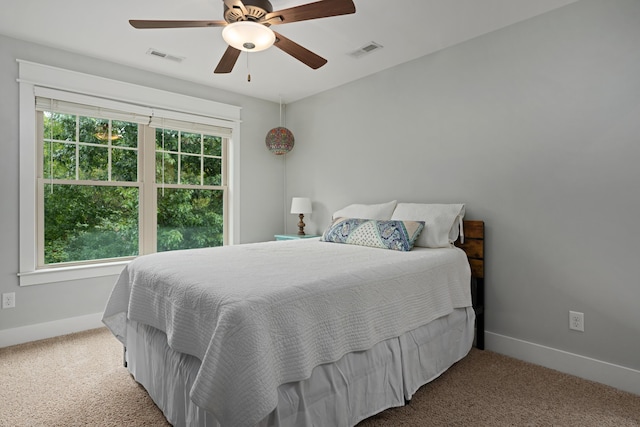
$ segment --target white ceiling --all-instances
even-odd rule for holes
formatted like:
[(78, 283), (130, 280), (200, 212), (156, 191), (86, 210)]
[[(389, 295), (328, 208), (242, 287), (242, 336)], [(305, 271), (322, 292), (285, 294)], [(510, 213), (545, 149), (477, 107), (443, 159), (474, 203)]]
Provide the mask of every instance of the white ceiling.
[[(241, 55), (232, 73), (225, 75), (213, 74), (213, 70), (226, 48), (219, 28), (161, 29), (137, 30), (128, 25), (128, 19), (222, 20), (223, 0), (111, 0), (104, 2), (85, 0), (1, 0), (0, 33), (6, 35), (218, 88), (277, 102), (288, 103), (346, 83), (568, 4), (578, 0), (355, 0), (356, 14), (281, 25), (276, 28), (278, 32), (327, 59), (329, 63), (317, 70), (313, 70), (274, 47), (262, 52)], [(384, 48), (357, 59), (348, 54), (374, 41)], [(271, 0), (274, 11), (311, 2), (303, 0)], [(145, 54), (151, 48), (185, 59), (179, 63)], [(252, 82), (247, 82), (247, 58)]]

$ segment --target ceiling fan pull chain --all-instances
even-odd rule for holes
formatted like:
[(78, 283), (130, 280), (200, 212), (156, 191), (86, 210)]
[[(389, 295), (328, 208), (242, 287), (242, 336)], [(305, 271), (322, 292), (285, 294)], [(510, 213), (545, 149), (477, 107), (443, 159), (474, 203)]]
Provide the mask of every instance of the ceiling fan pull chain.
[(247, 70), (248, 74), (247, 79), (248, 82), (251, 82), (251, 78), (249, 64), (249, 52), (246, 52), (247, 64)]

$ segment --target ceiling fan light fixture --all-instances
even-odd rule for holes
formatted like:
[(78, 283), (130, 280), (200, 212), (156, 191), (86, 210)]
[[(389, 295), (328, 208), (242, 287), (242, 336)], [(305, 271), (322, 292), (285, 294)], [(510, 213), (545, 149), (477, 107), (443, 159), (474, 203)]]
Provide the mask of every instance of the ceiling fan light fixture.
[(272, 46), (275, 41), (275, 34), (271, 29), (264, 25), (255, 22), (247, 21), (240, 21), (229, 24), (223, 28), (222, 35), (223, 39), (231, 46), (239, 50), (250, 52), (255, 52), (264, 50)]

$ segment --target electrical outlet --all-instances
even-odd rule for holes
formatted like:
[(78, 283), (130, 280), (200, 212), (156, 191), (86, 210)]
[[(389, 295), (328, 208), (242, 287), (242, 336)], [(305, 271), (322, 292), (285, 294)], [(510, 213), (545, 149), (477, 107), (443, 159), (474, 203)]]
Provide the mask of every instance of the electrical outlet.
[(15, 292), (10, 292), (12, 293), (3, 293), (2, 296), (2, 307), (3, 309), (14, 308), (15, 306)]
[(584, 313), (572, 311), (569, 311), (569, 329), (584, 332)]

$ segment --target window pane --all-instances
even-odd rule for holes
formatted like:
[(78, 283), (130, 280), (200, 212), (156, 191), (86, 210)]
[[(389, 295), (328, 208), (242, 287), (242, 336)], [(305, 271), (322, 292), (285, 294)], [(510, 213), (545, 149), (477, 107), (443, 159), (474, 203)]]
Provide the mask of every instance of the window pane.
[(182, 132), (181, 139), (181, 153), (201, 154), (201, 134), (197, 134), (189, 133)]
[(81, 146), (79, 148), (79, 179), (84, 180), (108, 180), (108, 151), (107, 147)]
[(201, 181), (200, 177), (201, 167), (201, 156), (180, 155), (181, 161), (181, 171), (180, 173), (181, 177), (180, 184), (187, 184), (200, 185)]
[(48, 179), (52, 178), (57, 179), (75, 179), (76, 166), (75, 159), (76, 144), (56, 143), (58, 142), (50, 143), (46, 142), (43, 147), (43, 177)]
[(124, 181), (133, 182), (137, 181), (137, 150), (117, 149), (112, 149), (112, 181)]
[(156, 182), (158, 183), (177, 184), (177, 168), (177, 158), (178, 158), (177, 154), (169, 154), (160, 152), (156, 152)]
[(45, 228), (44, 232), (45, 242), (45, 264), (103, 259), (138, 255), (138, 187), (115, 187), (64, 185), (55, 185), (45, 184)]
[(44, 133), (43, 133), (45, 140), (76, 141), (76, 116), (74, 115), (61, 114), (48, 112), (44, 112)]
[(222, 156), (222, 138), (212, 136), (204, 135), (204, 139), (203, 143), (204, 153), (205, 155)]
[(178, 136), (179, 132), (165, 129), (165, 130), (157, 128), (156, 131), (156, 150), (162, 150), (164, 145), (164, 150), (169, 151), (178, 152)]
[(112, 145), (116, 146), (136, 148), (138, 147), (138, 124), (129, 122), (119, 121), (112, 121)]
[(109, 120), (86, 117), (79, 117), (79, 142), (102, 144), (107, 144), (109, 137)]
[(223, 191), (183, 189), (165, 189), (163, 197), (162, 191), (158, 189), (158, 211), (157, 250), (162, 251), (219, 246), (223, 244)]
[(222, 173), (222, 163), (221, 159), (217, 158), (208, 158), (204, 157), (204, 185), (222, 185), (221, 175)]

